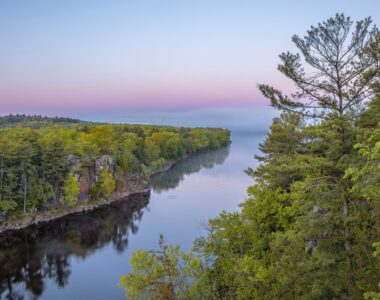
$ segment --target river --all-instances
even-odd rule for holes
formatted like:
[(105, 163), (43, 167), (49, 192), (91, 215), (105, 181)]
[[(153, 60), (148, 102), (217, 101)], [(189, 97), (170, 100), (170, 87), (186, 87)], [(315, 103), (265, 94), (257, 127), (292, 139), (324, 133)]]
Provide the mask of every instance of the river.
[(152, 191), (150, 195), (136, 195), (125, 200), (91, 212), (73, 215), (52, 222), (0, 237), (0, 298), (23, 299), (125, 299), (123, 290), (117, 287), (119, 278), (130, 270), (129, 261), (131, 255), (137, 248), (156, 249), (159, 235), (163, 234), (167, 242), (180, 244), (184, 250), (190, 249), (195, 238), (205, 233), (208, 218), (216, 217), (222, 210), (234, 211), (239, 209), (239, 204), (246, 198), (246, 189), (253, 180), (243, 172), (248, 167), (255, 167), (257, 163), (254, 159), (254, 154), (258, 153), (258, 145), (264, 138), (264, 134), (232, 133), (232, 144), (228, 147), (200, 154), (189, 158), (179, 163), (167, 172), (156, 174), (152, 179)]

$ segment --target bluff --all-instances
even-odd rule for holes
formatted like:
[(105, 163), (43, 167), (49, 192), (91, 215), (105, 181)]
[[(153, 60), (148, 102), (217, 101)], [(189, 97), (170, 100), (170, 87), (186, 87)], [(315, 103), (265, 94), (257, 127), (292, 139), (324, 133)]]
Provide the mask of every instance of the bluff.
[(47, 221), (72, 213), (88, 210), (122, 199), (136, 193), (149, 193), (149, 176), (155, 172), (170, 168), (174, 163), (186, 157), (200, 152), (225, 146), (230, 142), (230, 134), (228, 130), (215, 128), (189, 128), (151, 125), (103, 124), (72, 122), (71, 127), (52, 125), (44, 117), (41, 125), (38, 118), (33, 120), (33, 128), (18, 126), (14, 127), (14, 121), (10, 127), (0, 128), (0, 231), (23, 228), (31, 224)]

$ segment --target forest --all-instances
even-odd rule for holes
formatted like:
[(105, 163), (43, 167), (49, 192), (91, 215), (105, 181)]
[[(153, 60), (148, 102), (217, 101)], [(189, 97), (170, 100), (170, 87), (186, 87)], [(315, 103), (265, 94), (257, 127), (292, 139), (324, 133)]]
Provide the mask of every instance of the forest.
[[(222, 129), (198, 128), (184, 128), (165, 126), (141, 125), (117, 125), (89, 123), (67, 118), (51, 118), (36, 116), (13, 115), (0, 118), (0, 159), (0, 220), (5, 221), (31, 213), (36, 213), (59, 207), (63, 208), (77, 205), (79, 201), (95, 201), (109, 197), (116, 189), (121, 175), (139, 174), (143, 181), (153, 172), (166, 164), (205, 150), (218, 148), (229, 144), (229, 131)], [(79, 198), (81, 191), (79, 182), (86, 174), (86, 169), (97, 169), (95, 176), (88, 175), (89, 194)]]
[(162, 235), (159, 239), (158, 250), (137, 250), (131, 258), (132, 271), (120, 279), (120, 287), (124, 288), (129, 299), (380, 299), (380, 84), (380, 33), (369, 17), (355, 23), (348, 17), (339, 14), (312, 27), (303, 37), (294, 34), (292, 40), (299, 52), (295, 54), (290, 52), (281, 53), (278, 70), (295, 85), (295, 92), (289, 96), (266, 84), (258, 84), (260, 91), (281, 114), (274, 119), (267, 136), (260, 146), (262, 154), (256, 157), (261, 163), (258, 168), (245, 171), (253, 179), (247, 198), (237, 212), (224, 212), (209, 221), (206, 234), (195, 241), (193, 249), (187, 253), (177, 245), (167, 245)]
[(94, 124), (91, 122), (85, 122), (78, 119), (69, 118), (61, 117), (49, 117), (38, 115), (27, 115), (15, 114), (15, 115), (12, 114), (4, 116), (0, 116), (0, 128), (11, 127), (15, 127), (19, 126), (21, 127), (40, 128), (45, 127), (51, 125), (59, 125), (63, 127), (71, 127), (76, 126), (80, 123), (85, 124), (85, 123), (90, 124)]

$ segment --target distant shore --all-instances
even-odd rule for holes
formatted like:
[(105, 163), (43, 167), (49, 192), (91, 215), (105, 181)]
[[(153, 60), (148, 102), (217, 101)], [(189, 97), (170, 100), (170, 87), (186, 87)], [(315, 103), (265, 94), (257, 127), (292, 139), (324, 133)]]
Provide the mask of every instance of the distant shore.
[[(6, 220), (0, 223), (0, 234), (5, 232), (21, 230), (30, 226), (53, 221), (72, 214), (82, 213), (94, 210), (98, 208), (103, 207), (118, 201), (127, 201), (130, 196), (137, 194), (141, 194), (150, 195), (151, 190), (150, 181), (145, 188), (123, 193), (114, 192), (109, 198), (100, 200), (95, 202), (86, 202), (78, 204), (73, 207), (68, 207), (66, 206), (34, 213), (29, 213), (22, 215), (18, 218)], [(149, 178), (150, 177), (156, 174), (170, 170), (174, 165), (188, 157), (188, 155), (178, 160), (169, 161), (159, 168), (148, 173)]]

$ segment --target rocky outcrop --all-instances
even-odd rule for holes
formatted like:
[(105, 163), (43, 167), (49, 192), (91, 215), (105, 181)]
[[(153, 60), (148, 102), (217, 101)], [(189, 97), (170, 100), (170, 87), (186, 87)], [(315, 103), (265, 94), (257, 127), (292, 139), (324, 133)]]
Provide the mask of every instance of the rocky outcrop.
[[(71, 173), (75, 175), (78, 179), (79, 187), (78, 204), (73, 207), (57, 207), (34, 213), (22, 215), (22, 218), (9, 220), (0, 222), (0, 233), (5, 231), (22, 229), (35, 224), (51, 221), (71, 214), (92, 210), (102, 206), (108, 205), (116, 201), (127, 201), (128, 197), (134, 194), (141, 194), (150, 195), (150, 182), (149, 177), (155, 173), (165, 171), (171, 168), (177, 161), (172, 161), (168, 162), (158, 170), (153, 171), (147, 176), (140, 173), (134, 174), (116, 173), (116, 161), (113, 156), (103, 155), (92, 161), (88, 158), (79, 158), (72, 156), (68, 157), (67, 165)], [(92, 185), (96, 183), (102, 170), (112, 174), (116, 182), (116, 187), (114, 192), (106, 199), (102, 199), (95, 201), (89, 201), (90, 192)]]
[(115, 173), (116, 162), (115, 158), (109, 155), (102, 155), (95, 160), (94, 168), (95, 174), (95, 180), (97, 181), (99, 176), (103, 171), (108, 172), (114, 175)]
[[(89, 158), (76, 158), (72, 156), (68, 158), (68, 165), (71, 173), (73, 173), (78, 179), (79, 189), (78, 202), (84, 202), (90, 198), (90, 190), (93, 185), (98, 181), (100, 175), (103, 171), (108, 172), (114, 176), (116, 181), (120, 181), (125, 182), (121, 185), (118, 184), (119, 188), (126, 186), (125, 181), (125, 175), (116, 176), (115, 171), (116, 165), (116, 161), (114, 157), (109, 155), (103, 155), (91, 161)], [(131, 188), (127, 191), (125, 187), (122, 191), (116, 188), (116, 192), (120, 193), (124, 193), (135, 190)]]

